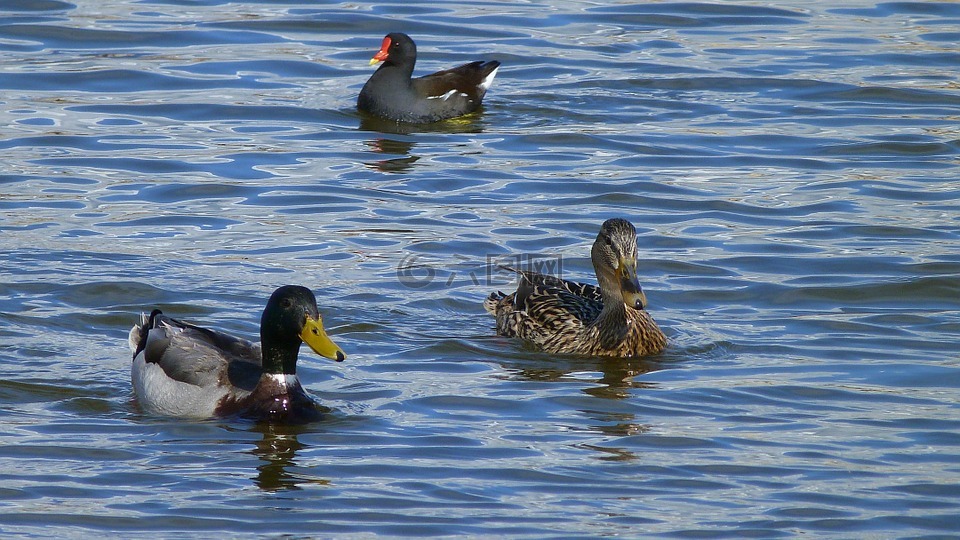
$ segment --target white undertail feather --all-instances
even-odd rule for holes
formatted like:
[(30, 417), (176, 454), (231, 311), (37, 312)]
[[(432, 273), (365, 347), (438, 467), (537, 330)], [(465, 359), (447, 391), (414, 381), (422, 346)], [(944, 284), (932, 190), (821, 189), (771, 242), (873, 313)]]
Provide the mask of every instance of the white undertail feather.
[(492, 84), (496, 74), (499, 69), (499, 66), (492, 71), (480, 82), (479, 86), (483, 92), (486, 92)]

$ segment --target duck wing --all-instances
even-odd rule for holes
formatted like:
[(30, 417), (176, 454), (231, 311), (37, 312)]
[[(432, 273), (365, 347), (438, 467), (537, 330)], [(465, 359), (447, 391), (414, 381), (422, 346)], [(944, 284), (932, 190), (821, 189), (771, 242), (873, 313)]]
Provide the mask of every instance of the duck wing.
[(597, 287), (533, 272), (510, 269), (521, 275), (516, 293), (505, 295), (497, 292), (485, 301), (485, 306), (496, 315), (498, 334), (510, 337), (519, 337), (529, 341), (541, 349), (560, 352), (577, 348), (584, 328), (596, 319), (602, 309)]
[(220, 332), (197, 326), (165, 316), (156, 309), (140, 332), (143, 337), (134, 356), (142, 352), (145, 362), (158, 365), (170, 379), (197, 386), (204, 387), (227, 384), (252, 391), (261, 373), (261, 355), (259, 346), (249, 341)]
[(577, 297), (580, 297), (586, 300), (602, 304), (602, 299), (599, 287), (592, 285), (566, 280), (550, 275), (529, 271), (510, 269), (521, 275), (522, 279), (546, 291), (565, 291)]
[(596, 319), (602, 309), (602, 303), (599, 298), (599, 289), (589, 285), (560, 279), (553, 276), (521, 271), (521, 279), (516, 292), (514, 301), (517, 310), (526, 312), (528, 317), (536, 321), (540, 326), (553, 331), (559, 331), (574, 326), (578, 329)]
[(417, 78), (412, 80), (412, 85), (416, 93), (430, 99), (439, 99), (446, 101), (453, 99), (466, 101), (478, 107), (492, 82), (500, 63), (496, 61), (477, 61)]

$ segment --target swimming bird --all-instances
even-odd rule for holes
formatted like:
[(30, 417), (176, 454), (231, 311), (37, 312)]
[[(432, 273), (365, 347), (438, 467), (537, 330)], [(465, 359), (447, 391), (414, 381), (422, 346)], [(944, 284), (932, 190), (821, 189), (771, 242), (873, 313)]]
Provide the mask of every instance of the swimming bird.
[(412, 78), (417, 53), (415, 43), (408, 35), (401, 33), (390, 33), (383, 40), (381, 48), (371, 60), (370, 64), (383, 63), (364, 85), (358, 97), (357, 105), (359, 109), (377, 116), (400, 122), (429, 123), (465, 115), (478, 109), (486, 92), (492, 83), (500, 64), (498, 61), (476, 61), (453, 68), (417, 78)]
[(530, 271), (512, 270), (519, 274), (518, 288), (513, 294), (493, 293), (484, 301), (484, 308), (496, 317), (497, 334), (504, 336), (522, 338), (544, 352), (602, 356), (634, 357), (658, 353), (666, 347), (666, 337), (646, 309), (647, 299), (639, 284), (636, 272), (637, 258), (637, 239), (635, 227), (626, 219), (614, 218), (604, 222), (591, 250), (591, 259), (596, 272), (599, 287), (570, 281)]
[(304, 390), (296, 374), (299, 349), (303, 341), (318, 355), (340, 362), (346, 358), (344, 352), (331, 341), (324, 330), (314, 294), (307, 287), (287, 285), (279, 288), (271, 295), (261, 316), (259, 345), (215, 330), (192, 325), (166, 316), (157, 308), (148, 316), (142, 315), (139, 324), (134, 325), (129, 334), (129, 344), (133, 354), (131, 374), (135, 396), (144, 410), (153, 414), (198, 418), (238, 415), (281, 422), (310, 420), (318, 418), (322, 409)]

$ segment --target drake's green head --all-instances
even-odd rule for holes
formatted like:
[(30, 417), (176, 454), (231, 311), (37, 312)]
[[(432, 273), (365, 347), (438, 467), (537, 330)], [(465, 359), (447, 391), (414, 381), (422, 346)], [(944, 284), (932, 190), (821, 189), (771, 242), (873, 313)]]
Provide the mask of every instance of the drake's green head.
[(300, 286), (288, 285), (278, 288), (270, 297), (261, 317), (261, 345), (263, 349), (263, 368), (265, 373), (295, 374), (298, 351), (302, 342), (306, 342), (313, 351), (322, 356), (337, 361), (343, 361), (346, 357), (345, 353), (326, 335), (315, 297), (310, 289)]

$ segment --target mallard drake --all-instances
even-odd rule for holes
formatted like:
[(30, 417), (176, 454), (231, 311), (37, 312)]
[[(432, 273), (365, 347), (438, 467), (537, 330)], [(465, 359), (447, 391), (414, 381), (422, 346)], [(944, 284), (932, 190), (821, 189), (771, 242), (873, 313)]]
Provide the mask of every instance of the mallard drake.
[(497, 334), (505, 336), (522, 338), (545, 352), (603, 356), (635, 357), (658, 353), (666, 347), (666, 337), (645, 308), (647, 301), (636, 276), (637, 240), (635, 227), (626, 219), (614, 218), (604, 222), (590, 252), (600, 287), (570, 281), (529, 271), (512, 270), (519, 274), (519, 284), (515, 293), (494, 292), (484, 302), (485, 309), (496, 317)]
[(314, 294), (307, 287), (287, 285), (279, 288), (271, 295), (261, 316), (259, 345), (218, 331), (199, 327), (165, 316), (156, 308), (148, 317), (142, 314), (140, 324), (134, 325), (129, 334), (129, 345), (133, 352), (132, 383), (138, 402), (148, 413), (184, 417), (204, 418), (237, 415), (280, 421), (314, 420), (320, 413), (320, 408), (302, 387), (296, 374), (296, 367), (300, 345), (304, 342), (319, 355), (339, 362), (345, 359), (343, 351), (331, 341), (324, 330)]
[(358, 97), (357, 107), (362, 111), (397, 122), (430, 123), (465, 115), (478, 109), (487, 90), (492, 83), (501, 62), (495, 61), (477, 61), (412, 79), (417, 53), (415, 42), (407, 35), (402, 33), (390, 33), (383, 39), (381, 48), (371, 60), (371, 64), (384, 62), (364, 85)]

